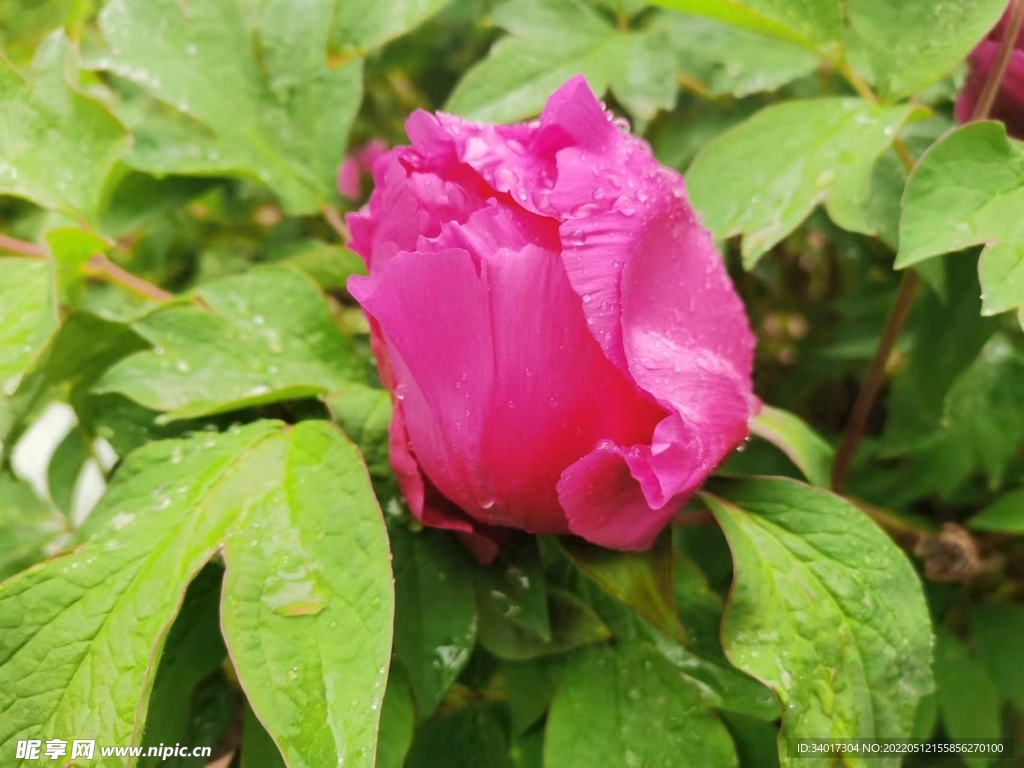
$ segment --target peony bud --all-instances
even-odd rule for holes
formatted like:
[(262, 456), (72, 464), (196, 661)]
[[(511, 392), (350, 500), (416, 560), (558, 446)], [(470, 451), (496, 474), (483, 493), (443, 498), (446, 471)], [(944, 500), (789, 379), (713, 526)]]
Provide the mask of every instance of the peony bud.
[(389, 146), (387, 142), (379, 138), (374, 138), (345, 158), (338, 170), (336, 182), (339, 191), (344, 197), (354, 201), (359, 200), (362, 196), (362, 180), (365, 175), (371, 173), (375, 160), (387, 153)]
[[(985, 83), (994, 67), (1000, 45), (1007, 31), (1008, 11), (993, 30), (978, 45), (968, 57), (969, 70), (967, 79), (955, 105), (955, 116), (958, 122), (969, 122), (978, 102)], [(989, 116), (1004, 123), (1010, 136), (1024, 140), (1024, 34), (1018, 36), (1008, 66)]]
[(760, 408), (750, 381), (754, 342), (743, 308), (710, 237), (688, 203), (682, 177), (657, 163), (647, 143), (630, 135), (624, 120), (613, 120), (579, 76), (552, 95), (538, 122), (510, 126), (475, 123), (445, 114), (413, 113), (406, 126), (413, 146), (397, 147), (374, 165), (375, 189), (365, 210), (349, 217), (353, 249), (367, 261), (368, 277), (352, 277), (348, 288), (369, 315), (381, 377), (396, 405), (390, 432), (391, 461), (413, 512), (424, 524), (459, 531), (481, 559), (493, 557), (502, 526), (546, 534), (572, 534), (620, 551), (646, 549), (708, 474), (748, 436), (748, 420)]

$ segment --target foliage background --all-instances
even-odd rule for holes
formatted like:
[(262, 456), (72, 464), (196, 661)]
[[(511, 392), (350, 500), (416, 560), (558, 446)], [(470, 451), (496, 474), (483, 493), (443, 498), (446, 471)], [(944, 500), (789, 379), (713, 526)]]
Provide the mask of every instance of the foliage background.
[[(951, 106), (967, 53), (1001, 15), (1003, 0), (744, 0), (740, 2), (609, 0), (39, 0), (0, 0), (0, 449), (0, 617), (0, 753), (5, 766), (19, 739), (95, 738), (102, 744), (206, 743), (242, 768), (361, 765), (405, 766), (765, 766), (789, 764), (786, 737), (911, 736), (938, 743), (1021, 735), (1024, 556), (1024, 352), (1018, 320), (1024, 178), (1021, 146), (991, 122), (952, 131)], [(661, 161), (686, 173), (692, 200), (720, 242), (758, 338), (757, 393), (771, 406), (686, 519), (646, 555), (614, 555), (572, 542), (519, 537), (491, 570), (474, 565), (450, 536), (421, 529), (405, 510), (388, 468), (385, 431), (391, 408), (374, 377), (364, 321), (343, 288), (361, 262), (345, 248), (339, 214), (360, 204), (337, 195), (334, 176), (346, 153), (377, 137), (400, 144), (410, 110), (441, 108), (490, 122), (530, 119), (557, 85), (578, 72), (647, 138)], [(894, 300), (920, 278), (909, 320), (884, 364), (885, 386), (843, 489), (850, 502), (821, 490)], [(68, 404), (76, 421), (48, 462), (44, 489), (25, 482), (11, 460), (20, 439), (53, 402)], [(110, 489), (90, 515), (81, 489), (98, 472)]]

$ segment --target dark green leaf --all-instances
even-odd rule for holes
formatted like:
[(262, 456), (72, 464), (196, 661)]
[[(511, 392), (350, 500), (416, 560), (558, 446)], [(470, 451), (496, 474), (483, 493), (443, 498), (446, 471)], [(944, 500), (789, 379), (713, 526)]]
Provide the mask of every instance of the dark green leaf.
[(535, 541), (531, 539), (522, 539), (508, 544), (500, 550), (498, 562), (487, 572), (487, 582), (478, 592), (478, 600), (489, 607), (491, 615), (497, 614), (522, 627), (543, 641), (551, 640), (551, 624), (549, 619), (548, 598), (543, 567)]
[(548, 611), (552, 619), (550, 639), (545, 639), (507, 618), (496, 608), (493, 602), (483, 598), (478, 600), (479, 635), (480, 643), (498, 658), (509, 660), (524, 660), (538, 657), (561, 654), (584, 645), (606, 640), (611, 636), (611, 632), (587, 604), (569, 593), (553, 587), (548, 594)]
[[(958, 639), (946, 632), (938, 632), (936, 645), (935, 674), (939, 709), (947, 736), (953, 741), (968, 741), (1000, 738), (1001, 732), (999, 717), (999, 696), (995, 686), (985, 669)], [(989, 765), (990, 757), (963, 755), (964, 761), (973, 768), (982, 768)]]
[(507, 702), (510, 713), (513, 734), (521, 734), (529, 729), (543, 716), (559, 684), (561, 665), (561, 659), (544, 658), (519, 662), (507, 661), (501, 662), (494, 686)]
[(975, 516), (970, 519), (969, 526), (974, 529), (978, 530), (1020, 534), (1024, 532), (1024, 489), (1016, 489), (1002, 495)]
[(94, 392), (118, 392), (153, 410), (169, 412), (164, 420), (180, 419), (225, 412), (255, 405), (314, 396), (337, 389), (361, 376), (361, 367), (348, 340), (340, 333), (321, 294), (308, 278), (291, 269), (271, 265), (209, 284), (196, 291), (197, 304), (173, 304), (148, 315), (133, 326), (154, 348), (134, 354), (111, 367), (94, 388)]
[(672, 570), (672, 552), (671, 537), (665, 533), (648, 552), (617, 552), (606, 550), (578, 539), (562, 539), (563, 549), (580, 572), (668, 636), (679, 639), (685, 639), (685, 632), (679, 621), (675, 604)]
[(392, 415), (391, 397), (386, 390), (370, 387), (357, 383), (351, 383), (324, 398), (334, 420), (350, 438), (359, 446), (371, 475), (375, 480), (387, 478), (390, 474), (388, 426)]
[[(784, 479), (747, 479), (724, 484), (725, 498), (705, 494), (705, 499), (728, 538), (734, 556), (735, 579), (722, 630), (724, 651), (735, 665), (775, 689), (786, 706), (779, 743), (784, 750), (786, 738), (819, 738), (823, 736), (908, 737), (919, 699), (931, 689), (931, 627), (920, 584), (912, 566), (892, 541), (856, 508), (833, 494)], [(896, 766), (899, 760), (879, 758), (879, 765)], [(808, 760), (808, 765), (828, 765), (828, 759)]]
[(468, 661), (476, 640), (477, 622), (472, 586), (466, 578), (465, 555), (451, 539), (440, 533), (426, 530), (415, 536), (396, 525), (390, 528), (392, 551), (394, 555), (396, 612), (394, 645), (396, 656), (405, 669), (416, 703), (417, 715), (422, 721), (433, 713), (445, 692)]
[(382, 708), (377, 750), (377, 768), (402, 768), (414, 735), (416, 718), (411, 692), (400, 668), (392, 666)]
[(497, 707), (472, 705), (433, 720), (418, 730), (404, 768), (514, 768), (509, 755), (509, 737)]
[(970, 625), (973, 644), (978, 658), (987, 670), (988, 678), (995, 683), (1001, 694), (1011, 702), (1018, 711), (1024, 711), (1024, 648), (1020, 642), (1024, 634), (1024, 607), (1016, 604), (1003, 603), (974, 605), (971, 610)]
[(245, 708), (240, 768), (287, 768), (285, 762), (272, 738), (256, 716), (251, 707), (247, 705)]

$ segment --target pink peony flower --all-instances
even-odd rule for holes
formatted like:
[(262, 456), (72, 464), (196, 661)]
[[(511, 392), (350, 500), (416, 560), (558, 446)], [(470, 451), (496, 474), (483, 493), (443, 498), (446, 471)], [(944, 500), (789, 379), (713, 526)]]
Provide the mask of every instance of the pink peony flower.
[(547, 534), (575, 534), (603, 546), (623, 550), (645, 549), (706, 477), (748, 434), (748, 419), (760, 408), (750, 382), (754, 341), (742, 306), (710, 237), (688, 204), (682, 177), (654, 161), (649, 146), (603, 110), (582, 77), (573, 78), (550, 98), (538, 122), (509, 126), (475, 123), (445, 114), (413, 113), (406, 125), (413, 146), (397, 147), (374, 166), (375, 189), (365, 210), (349, 216), (353, 248), (368, 264), (368, 277), (352, 277), (348, 288), (369, 315), (378, 365), (396, 406), (390, 432), (391, 461), (413, 512), (424, 524), (458, 531), (482, 561), (494, 557), (502, 526)]
[[(955, 105), (955, 118), (962, 123), (969, 121), (977, 104), (986, 80), (994, 66), (1000, 44), (1006, 32), (1009, 11), (969, 56), (969, 70), (968, 77)], [(1006, 73), (991, 111), (990, 118), (1004, 122), (1009, 135), (1024, 140), (1024, 33), (1016, 41)]]
[(372, 172), (374, 162), (380, 157), (387, 153), (389, 147), (387, 142), (379, 138), (374, 138), (345, 158), (338, 170), (337, 179), (337, 186), (340, 193), (350, 200), (359, 200), (362, 195), (361, 185), (363, 176)]

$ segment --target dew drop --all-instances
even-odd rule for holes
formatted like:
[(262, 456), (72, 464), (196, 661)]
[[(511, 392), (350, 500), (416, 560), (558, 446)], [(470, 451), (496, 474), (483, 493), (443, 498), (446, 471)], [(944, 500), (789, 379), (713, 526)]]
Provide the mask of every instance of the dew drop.
[(586, 235), (582, 229), (574, 229), (570, 236), (570, 243), (575, 246), (581, 246), (585, 244), (587, 240)]

